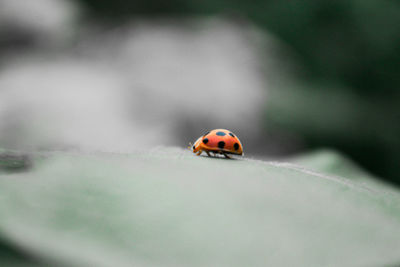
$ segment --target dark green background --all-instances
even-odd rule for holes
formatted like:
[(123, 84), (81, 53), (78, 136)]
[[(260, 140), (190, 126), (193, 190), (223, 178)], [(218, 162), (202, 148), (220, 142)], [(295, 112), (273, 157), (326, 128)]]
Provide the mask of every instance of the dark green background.
[(265, 124), (266, 128), (289, 132), (299, 135), (309, 149), (320, 147), (334, 147), (344, 152), (374, 173), (400, 185), (400, 95), (399, 91), (400, 83), (400, 5), (399, 1), (383, 1), (347, 0), (327, 1), (307, 0), (275, 1), (191, 0), (187, 1), (179, 0), (168, 1), (150, 0), (128, 1), (80, 0), (88, 9), (90, 18), (102, 21), (119, 22), (131, 17), (139, 16), (178, 16), (227, 14), (233, 17), (244, 18), (272, 33), (292, 50), (292, 61), (298, 66), (296, 76), (297, 82), (290, 86), (272, 88), (270, 103), (266, 103), (266, 113)]

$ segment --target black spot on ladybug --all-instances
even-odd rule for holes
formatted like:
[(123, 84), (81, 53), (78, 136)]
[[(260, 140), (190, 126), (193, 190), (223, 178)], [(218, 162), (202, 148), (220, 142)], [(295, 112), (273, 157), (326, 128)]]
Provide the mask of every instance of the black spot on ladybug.
[(209, 140), (206, 138), (204, 140), (203, 138), (203, 143), (206, 144), (207, 144)]
[(209, 131), (207, 132), (203, 135), (203, 137), (209, 134), (211, 132)]
[(216, 135), (220, 136), (224, 136), (227, 134), (221, 131), (220, 131), (216, 133)]
[(218, 141), (218, 147), (222, 149), (224, 148), (225, 144), (225, 142), (224, 141), (220, 141), (219, 143)]
[(195, 149), (195, 146), (193, 145), (192, 149)]
[(237, 150), (239, 149), (239, 144), (237, 143), (234, 144), (234, 149)]
[(234, 134), (230, 132), (229, 135), (233, 137), (235, 137), (235, 135)]

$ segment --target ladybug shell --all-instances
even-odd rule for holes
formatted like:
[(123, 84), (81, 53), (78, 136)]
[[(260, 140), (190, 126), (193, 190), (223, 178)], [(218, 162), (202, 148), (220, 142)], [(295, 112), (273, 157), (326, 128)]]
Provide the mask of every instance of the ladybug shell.
[(242, 145), (240, 141), (231, 131), (224, 129), (216, 129), (207, 133), (196, 141), (196, 142), (201, 150), (208, 151), (218, 152), (222, 151), (226, 153), (241, 155), (243, 154), (243, 149)]

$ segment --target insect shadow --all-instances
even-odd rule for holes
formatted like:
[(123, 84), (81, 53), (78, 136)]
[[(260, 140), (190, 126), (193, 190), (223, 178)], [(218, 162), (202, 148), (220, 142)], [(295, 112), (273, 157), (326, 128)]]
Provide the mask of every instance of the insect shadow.
[(232, 157), (230, 157), (228, 158), (222, 155), (223, 156), (216, 154), (218, 155), (210, 155), (212, 156), (204, 155), (200, 155), (200, 157), (205, 158), (215, 159), (228, 160), (239, 160), (239, 159)]

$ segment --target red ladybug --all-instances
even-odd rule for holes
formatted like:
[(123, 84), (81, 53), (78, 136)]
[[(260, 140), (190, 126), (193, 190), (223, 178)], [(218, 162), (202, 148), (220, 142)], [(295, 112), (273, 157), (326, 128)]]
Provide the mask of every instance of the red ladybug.
[(240, 141), (231, 131), (224, 129), (216, 129), (211, 131), (210, 131), (205, 134), (196, 140), (193, 146), (190, 143), (189, 149), (190, 149), (199, 156), (203, 151), (207, 153), (208, 156), (210, 156), (210, 152), (214, 154), (214, 156), (217, 154), (223, 154), (227, 158), (231, 158), (227, 155), (230, 154), (243, 155), (243, 148)]

